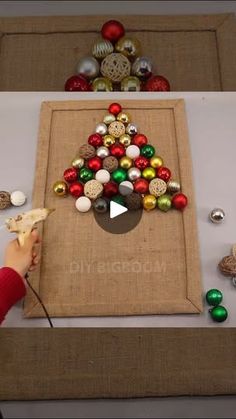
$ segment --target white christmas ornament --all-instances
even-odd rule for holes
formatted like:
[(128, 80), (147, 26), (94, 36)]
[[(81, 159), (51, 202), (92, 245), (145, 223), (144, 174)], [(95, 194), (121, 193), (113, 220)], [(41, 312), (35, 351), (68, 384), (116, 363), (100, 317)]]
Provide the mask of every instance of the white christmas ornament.
[(134, 188), (132, 183), (129, 181), (124, 181), (119, 184), (119, 191), (121, 195), (125, 196), (130, 195), (133, 191)]
[(17, 191), (12, 192), (10, 198), (11, 202), (13, 206), (23, 206), (26, 201), (26, 197), (24, 193), (20, 191), (17, 190)]
[(78, 211), (84, 213), (89, 211), (91, 207), (91, 203), (90, 199), (84, 196), (83, 196), (81, 197), (80, 197), (76, 200), (75, 205)]
[(107, 170), (103, 169), (96, 171), (95, 179), (103, 184), (104, 184), (110, 181), (110, 174)]
[(129, 145), (131, 146), (128, 146), (126, 150), (126, 154), (129, 158), (133, 159), (137, 158), (140, 154), (140, 150), (138, 146), (134, 145)]

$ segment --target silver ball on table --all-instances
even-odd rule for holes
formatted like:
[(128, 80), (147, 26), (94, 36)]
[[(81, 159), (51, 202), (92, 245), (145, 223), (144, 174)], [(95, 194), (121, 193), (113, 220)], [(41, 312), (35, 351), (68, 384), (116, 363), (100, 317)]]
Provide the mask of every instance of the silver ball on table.
[(138, 133), (138, 129), (137, 125), (133, 123), (129, 123), (126, 128), (126, 133), (130, 135), (136, 135)]
[(97, 150), (96, 152), (97, 156), (101, 158), (102, 159), (103, 159), (109, 156), (110, 153), (108, 148), (104, 146), (100, 146)]
[(77, 65), (77, 73), (85, 76), (86, 78), (91, 79), (95, 78), (99, 73), (100, 67), (98, 62), (94, 57), (90, 56), (87, 56), (80, 59)]
[(141, 172), (138, 168), (134, 167), (133, 167), (128, 170), (128, 178), (130, 181), (134, 181), (140, 178), (141, 176)]
[(225, 218), (225, 213), (223, 209), (219, 208), (215, 208), (210, 212), (209, 217), (212, 223), (219, 224), (223, 222)]
[(132, 69), (132, 74), (133, 74), (138, 77), (144, 78), (145, 79), (149, 77), (150, 77), (151, 74), (153, 69), (152, 61), (147, 57), (144, 56), (136, 58), (136, 59), (133, 64)]
[(107, 125), (104, 123), (98, 123), (96, 127), (95, 132), (103, 136), (107, 134)]

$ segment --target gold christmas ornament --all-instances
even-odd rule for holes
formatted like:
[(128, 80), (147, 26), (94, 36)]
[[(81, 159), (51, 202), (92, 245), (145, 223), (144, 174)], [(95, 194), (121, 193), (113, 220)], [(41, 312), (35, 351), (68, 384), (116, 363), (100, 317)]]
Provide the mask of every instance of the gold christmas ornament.
[(149, 185), (149, 190), (150, 194), (156, 197), (156, 198), (166, 193), (167, 187), (166, 182), (165, 182), (161, 179), (157, 178), (153, 178), (155, 179), (152, 179)]
[(122, 122), (116, 121), (114, 122), (113, 122), (109, 125), (108, 130), (109, 134), (116, 138), (118, 138), (122, 135), (125, 134), (125, 126)]
[(130, 74), (131, 69), (131, 65), (128, 59), (123, 54), (117, 53), (111, 53), (113, 54), (109, 54), (106, 58), (105, 57), (101, 64), (101, 72), (103, 76), (107, 78), (113, 82), (119, 83), (122, 79)]
[(135, 76), (126, 76), (121, 82), (121, 91), (126, 91), (130, 92), (131, 91), (136, 92), (141, 90), (141, 84), (139, 78)]
[(146, 180), (150, 180), (155, 178), (156, 174), (156, 173), (155, 169), (151, 167), (148, 167), (144, 169), (142, 173), (142, 177), (146, 179)]
[(72, 160), (71, 164), (73, 168), (78, 169), (82, 168), (84, 165), (84, 159), (81, 157), (76, 157)]
[(62, 181), (59, 181), (55, 182), (53, 186), (53, 190), (56, 195), (61, 197), (66, 196), (68, 191), (68, 187), (66, 183), (67, 182)]
[(125, 124), (127, 124), (131, 122), (131, 117), (129, 113), (125, 112), (121, 112), (117, 115), (117, 119), (120, 123), (121, 122)]
[(93, 80), (92, 85), (92, 87), (93, 91), (100, 92), (113, 91), (113, 88), (112, 83), (108, 78), (104, 77), (100, 77)]
[(95, 58), (100, 59), (102, 59), (113, 52), (114, 48), (111, 42), (108, 40), (101, 38), (102, 39), (98, 39), (94, 44), (92, 48), (92, 54)]
[(107, 147), (109, 147), (115, 143), (115, 139), (112, 135), (108, 134), (104, 136), (103, 139), (103, 145)]
[(119, 141), (120, 143), (126, 147), (128, 147), (131, 143), (131, 136), (128, 134), (124, 134), (120, 136)]
[(115, 115), (114, 115), (110, 113), (109, 113), (105, 115), (103, 119), (103, 122), (107, 125), (108, 125), (115, 121), (116, 119)]
[(138, 39), (133, 37), (123, 36), (125, 37), (120, 38), (116, 44), (115, 47), (116, 51), (123, 54), (125, 56), (132, 59), (133, 58), (134, 58), (141, 54), (140, 53), (141, 49), (141, 45)]
[(132, 159), (128, 158), (130, 157), (125, 156), (121, 158), (119, 163), (121, 168), (122, 168), (126, 170), (130, 169), (132, 166)]
[(148, 211), (153, 210), (156, 206), (157, 201), (155, 196), (151, 195), (145, 195), (143, 198), (143, 205), (144, 209)]
[(173, 193), (171, 194), (179, 192), (181, 188), (179, 182), (174, 180), (170, 180), (167, 184), (167, 188), (168, 192)]
[(153, 156), (150, 160), (150, 166), (154, 168), (158, 168), (164, 165), (163, 159), (159, 156)]
[(93, 179), (85, 183), (84, 190), (84, 195), (89, 198), (93, 200), (94, 200), (101, 196), (103, 191), (103, 185), (98, 181), (94, 179)]

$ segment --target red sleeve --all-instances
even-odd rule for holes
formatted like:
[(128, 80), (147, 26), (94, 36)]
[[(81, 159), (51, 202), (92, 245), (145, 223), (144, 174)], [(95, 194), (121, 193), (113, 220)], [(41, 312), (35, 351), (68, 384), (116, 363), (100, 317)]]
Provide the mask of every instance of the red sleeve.
[(26, 288), (22, 278), (15, 270), (11, 268), (4, 267), (0, 269), (0, 324), (1, 324), (10, 308), (26, 295)]

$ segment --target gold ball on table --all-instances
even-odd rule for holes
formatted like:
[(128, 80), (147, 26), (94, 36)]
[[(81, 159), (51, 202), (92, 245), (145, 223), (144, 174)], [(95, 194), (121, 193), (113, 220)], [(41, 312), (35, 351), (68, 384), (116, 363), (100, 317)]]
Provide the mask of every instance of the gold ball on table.
[(147, 180), (150, 180), (155, 178), (156, 177), (156, 173), (155, 169), (151, 167), (148, 167), (144, 169), (142, 173), (142, 177)]
[(158, 168), (164, 165), (164, 163), (163, 159), (159, 156), (153, 156), (150, 160), (150, 166), (154, 168)]
[(84, 159), (81, 157), (76, 157), (72, 160), (71, 164), (73, 168), (78, 169), (82, 168), (84, 165)]
[(113, 86), (111, 80), (105, 77), (99, 77), (95, 79), (94, 79), (92, 83), (92, 90), (98, 92), (114, 91), (113, 90)]
[(122, 79), (130, 74), (131, 69), (131, 65), (128, 59), (123, 54), (117, 53), (111, 53), (113, 54), (109, 54), (106, 58), (105, 57), (101, 64), (101, 74), (113, 82), (117, 83), (121, 82)]
[(95, 41), (95, 42), (92, 48), (92, 54), (95, 58), (100, 59), (102, 59), (113, 52), (114, 48), (111, 42), (108, 40), (102, 38)]
[(55, 194), (60, 197), (66, 196), (68, 192), (68, 187), (66, 183), (67, 182), (62, 181), (58, 181), (54, 183), (53, 188)]
[(128, 134), (122, 134), (119, 139), (120, 144), (125, 145), (123, 146), (128, 147), (131, 143), (131, 136)]
[(140, 55), (141, 47), (141, 45), (138, 39), (134, 37), (131, 37), (125, 36), (121, 38), (120, 38), (116, 44), (115, 47), (116, 51), (123, 54), (124, 55), (129, 58), (134, 58)]
[(145, 195), (143, 198), (143, 205), (144, 209), (148, 211), (153, 210), (156, 206), (157, 201), (155, 196), (151, 195)]
[(118, 121), (124, 123), (122, 124), (127, 124), (131, 122), (131, 115), (129, 113), (125, 112), (121, 112), (117, 115), (117, 119)]
[(122, 122), (116, 121), (114, 122), (113, 122), (109, 125), (108, 130), (109, 134), (116, 138), (118, 138), (122, 135), (125, 134), (125, 126)]
[(108, 134), (104, 136), (103, 139), (103, 145), (107, 147), (109, 147), (114, 144), (116, 140), (115, 140), (114, 136), (113, 136), (109, 134)]
[(132, 166), (132, 159), (126, 156), (125, 156), (121, 158), (119, 164), (120, 162), (120, 167), (126, 170), (130, 169)]
[(121, 91), (134, 92), (140, 91), (141, 89), (141, 83), (138, 77), (134, 76), (126, 76), (121, 82)]

